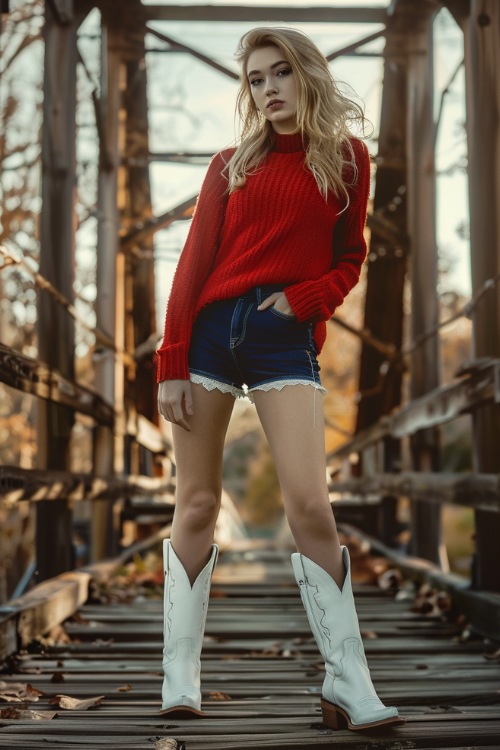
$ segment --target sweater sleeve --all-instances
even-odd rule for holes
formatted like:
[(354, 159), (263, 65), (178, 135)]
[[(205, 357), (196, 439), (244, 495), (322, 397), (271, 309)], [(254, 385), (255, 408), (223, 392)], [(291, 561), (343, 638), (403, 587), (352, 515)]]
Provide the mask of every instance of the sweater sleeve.
[(213, 158), (209, 166), (199, 194), (189, 232), (174, 275), (171, 293), (168, 302), (166, 314), (163, 340), (156, 353), (157, 363), (157, 381), (176, 379), (189, 379), (188, 354), (197, 301), (214, 262), (217, 253), (220, 231), (223, 224), (227, 199), (227, 178), (221, 173), (228, 159), (227, 152), (219, 152)]
[(320, 278), (291, 285), (284, 289), (288, 301), (298, 321), (325, 321), (331, 318), (336, 308), (340, 306), (347, 295), (359, 280), (360, 271), (367, 252), (364, 231), (370, 187), (370, 158), (366, 145), (358, 139), (353, 139), (352, 143), (358, 170), (358, 178), (355, 190), (350, 190), (350, 205), (336, 223), (333, 233), (333, 258), (331, 270)]

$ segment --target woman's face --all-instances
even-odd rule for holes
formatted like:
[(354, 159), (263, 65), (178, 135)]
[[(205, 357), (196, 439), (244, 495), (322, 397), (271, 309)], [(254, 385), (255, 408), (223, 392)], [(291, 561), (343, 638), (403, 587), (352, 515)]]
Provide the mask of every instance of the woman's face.
[(266, 119), (270, 121), (274, 130), (278, 133), (291, 133), (297, 129), (297, 93), (294, 75), (291, 67), (277, 46), (269, 46), (253, 50), (249, 56), (247, 64), (247, 75), (252, 96), (257, 107)]

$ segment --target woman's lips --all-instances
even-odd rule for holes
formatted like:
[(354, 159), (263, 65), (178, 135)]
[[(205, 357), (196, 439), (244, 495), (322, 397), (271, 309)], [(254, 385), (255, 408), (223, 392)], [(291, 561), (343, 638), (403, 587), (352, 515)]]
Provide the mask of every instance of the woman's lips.
[(267, 106), (267, 108), (273, 110), (281, 108), (284, 104), (284, 102), (280, 100), (272, 100)]

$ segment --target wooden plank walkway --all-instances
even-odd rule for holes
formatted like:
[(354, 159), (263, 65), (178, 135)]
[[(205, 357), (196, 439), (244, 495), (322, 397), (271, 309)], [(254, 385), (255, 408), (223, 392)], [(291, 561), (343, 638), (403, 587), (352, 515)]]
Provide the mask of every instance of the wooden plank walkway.
[[(60, 750), (91, 747), (103, 750), (183, 750), (282, 748), (307, 750), (312, 747), (403, 750), (411, 748), (500, 748), (500, 659), (485, 658), (485, 651), (495, 651), (478, 640), (461, 640), (458, 626), (411, 612), (412, 601), (397, 599), (373, 586), (356, 586), (357, 606), (373, 678), (382, 700), (398, 706), (408, 722), (401, 728), (368, 733), (334, 732), (322, 726), (319, 705), (323, 668), (298, 595), (287, 554), (272, 551), (250, 551), (222, 555), (214, 580), (203, 655), (203, 689), (207, 719), (198, 721), (176, 721), (160, 716), (162, 602), (147, 600), (131, 604), (87, 605), (64, 627), (73, 641), (50, 647), (44, 654), (20, 654), (11, 673), (0, 675), (0, 682), (29, 684), (44, 693), (37, 702), (28, 704), (31, 711), (55, 713), (52, 719), (5, 718), (20, 704), (0, 702), (4, 717), (0, 721), (0, 747), (27, 750), (44, 747)], [(100, 704), (87, 710), (65, 710), (49, 703), (57, 693), (82, 699), (104, 696)]]

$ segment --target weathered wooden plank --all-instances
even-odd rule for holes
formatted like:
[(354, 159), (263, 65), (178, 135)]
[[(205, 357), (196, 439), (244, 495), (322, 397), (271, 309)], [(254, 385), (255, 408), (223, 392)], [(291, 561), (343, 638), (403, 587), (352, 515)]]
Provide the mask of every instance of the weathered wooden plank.
[(361, 496), (390, 494), (407, 497), (414, 501), (436, 504), (446, 503), (496, 512), (500, 512), (500, 474), (473, 474), (435, 473), (423, 472), (402, 472), (398, 474), (388, 474), (382, 473), (375, 476), (349, 480), (332, 481), (328, 487), (331, 492), (352, 494)]
[(383, 416), (377, 423), (357, 434), (355, 438), (327, 455), (329, 460), (348, 458), (351, 453), (360, 452), (386, 437), (401, 438), (412, 434), (418, 430), (442, 424), (485, 403), (496, 403), (499, 397), (498, 391), (500, 360), (491, 358), (480, 367), (465, 376), (457, 382), (439, 387), (426, 395), (413, 401), (395, 414)]
[(56, 370), (32, 358), (14, 351), (4, 345), (0, 344), (0, 381), (11, 387), (36, 396), (68, 407), (92, 417), (99, 423), (112, 426), (114, 422), (114, 411), (112, 406), (108, 404), (96, 393), (90, 389), (80, 385), (64, 376)]
[(475, 591), (469, 588), (469, 582), (464, 578), (450, 574), (446, 574), (436, 566), (423, 559), (403, 555), (392, 549), (375, 538), (345, 524), (341, 527), (355, 538), (362, 539), (370, 545), (371, 549), (391, 559), (402, 571), (407, 577), (418, 581), (425, 581), (438, 588), (446, 591), (451, 595), (456, 607), (481, 634), (494, 640), (500, 640), (500, 593)]
[(101, 477), (88, 474), (81, 474), (62, 471), (24, 469), (14, 466), (0, 466), (0, 496), (7, 502), (18, 502), (22, 500), (29, 500), (33, 502), (66, 498), (71, 501), (113, 499), (124, 497), (134, 494), (148, 496), (163, 494), (166, 498), (166, 506), (173, 507), (172, 486), (170, 479), (134, 475)]
[[(106, 748), (152, 748), (152, 738), (166, 736), (185, 742), (187, 750), (221, 750), (225, 748), (267, 748), (350, 747), (361, 750), (375, 745), (380, 750), (394, 750), (406, 747), (421, 748), (494, 747), (500, 730), (500, 663), (484, 658), (484, 644), (479, 641), (460, 642), (450, 634), (449, 625), (409, 610), (411, 600), (397, 602), (370, 585), (358, 599), (361, 622), (370, 622), (386, 633), (364, 641), (375, 684), (383, 700), (399, 705), (408, 722), (400, 731), (358, 735), (348, 732), (335, 733), (322, 727), (319, 701), (324, 668), (307, 626), (296, 586), (288, 586), (287, 597), (273, 601), (275, 586), (249, 584), (255, 593), (243, 596), (245, 585), (233, 583), (237, 595), (232, 597), (230, 583), (224, 585), (226, 596), (211, 599), (202, 662), (202, 685), (207, 721), (189, 722), (167, 720), (159, 715), (161, 678), (161, 601), (132, 602), (125, 605), (87, 605), (80, 610), (84, 623), (68, 623), (68, 631), (79, 628), (97, 641), (63, 643), (49, 649), (48, 653), (21, 657), (17, 673), (5, 677), (6, 681), (29, 681), (44, 693), (35, 707), (47, 710), (51, 696), (60, 693), (81, 697), (105, 695), (102, 704), (90, 712), (58, 712), (57, 721), (31, 722), (5, 719), (0, 725), (0, 745), (28, 750), (43, 738), (53, 748), (99, 747)], [(236, 580), (236, 554), (221, 555), (220, 576)], [(282, 555), (282, 580), (292, 584), (287, 556)], [(275, 576), (280, 557), (268, 556), (271, 571)], [(256, 554), (255, 575), (262, 575), (262, 562)], [(230, 700), (214, 700), (220, 692), (229, 696)], [(247, 564), (242, 560), (242, 569), (248, 578)], [(225, 572), (224, 557), (232, 561)], [(235, 631), (228, 639), (224, 634), (227, 629)], [(287, 622), (296, 626), (286, 633)], [(274, 637), (268, 632), (274, 627), (277, 631)]]
[(12, 617), (11, 609), (7, 607), (0, 608), (0, 663), (16, 652), (18, 648), (16, 625)]
[[(38, 635), (45, 633), (60, 623), (75, 612), (87, 599), (90, 575), (83, 572), (67, 573), (40, 584), (30, 592), (16, 600), (11, 601), (7, 607), (0, 607), (0, 613), (5, 619), (1, 626), (0, 632), (7, 633), (12, 630), (12, 621), (15, 621), (15, 628), (20, 646), (25, 647)], [(16, 650), (16, 646), (10, 653)]]
[(0, 651), (3, 660), (12, 654), (20, 647), (26, 647), (36, 636), (44, 634), (74, 614), (88, 599), (90, 582), (108, 576), (115, 569), (143, 550), (148, 548), (165, 537), (169, 532), (169, 527), (165, 527), (149, 538), (129, 548), (116, 558), (88, 566), (79, 570), (63, 574), (40, 584), (20, 598), (10, 601), (6, 606), (0, 606)]

